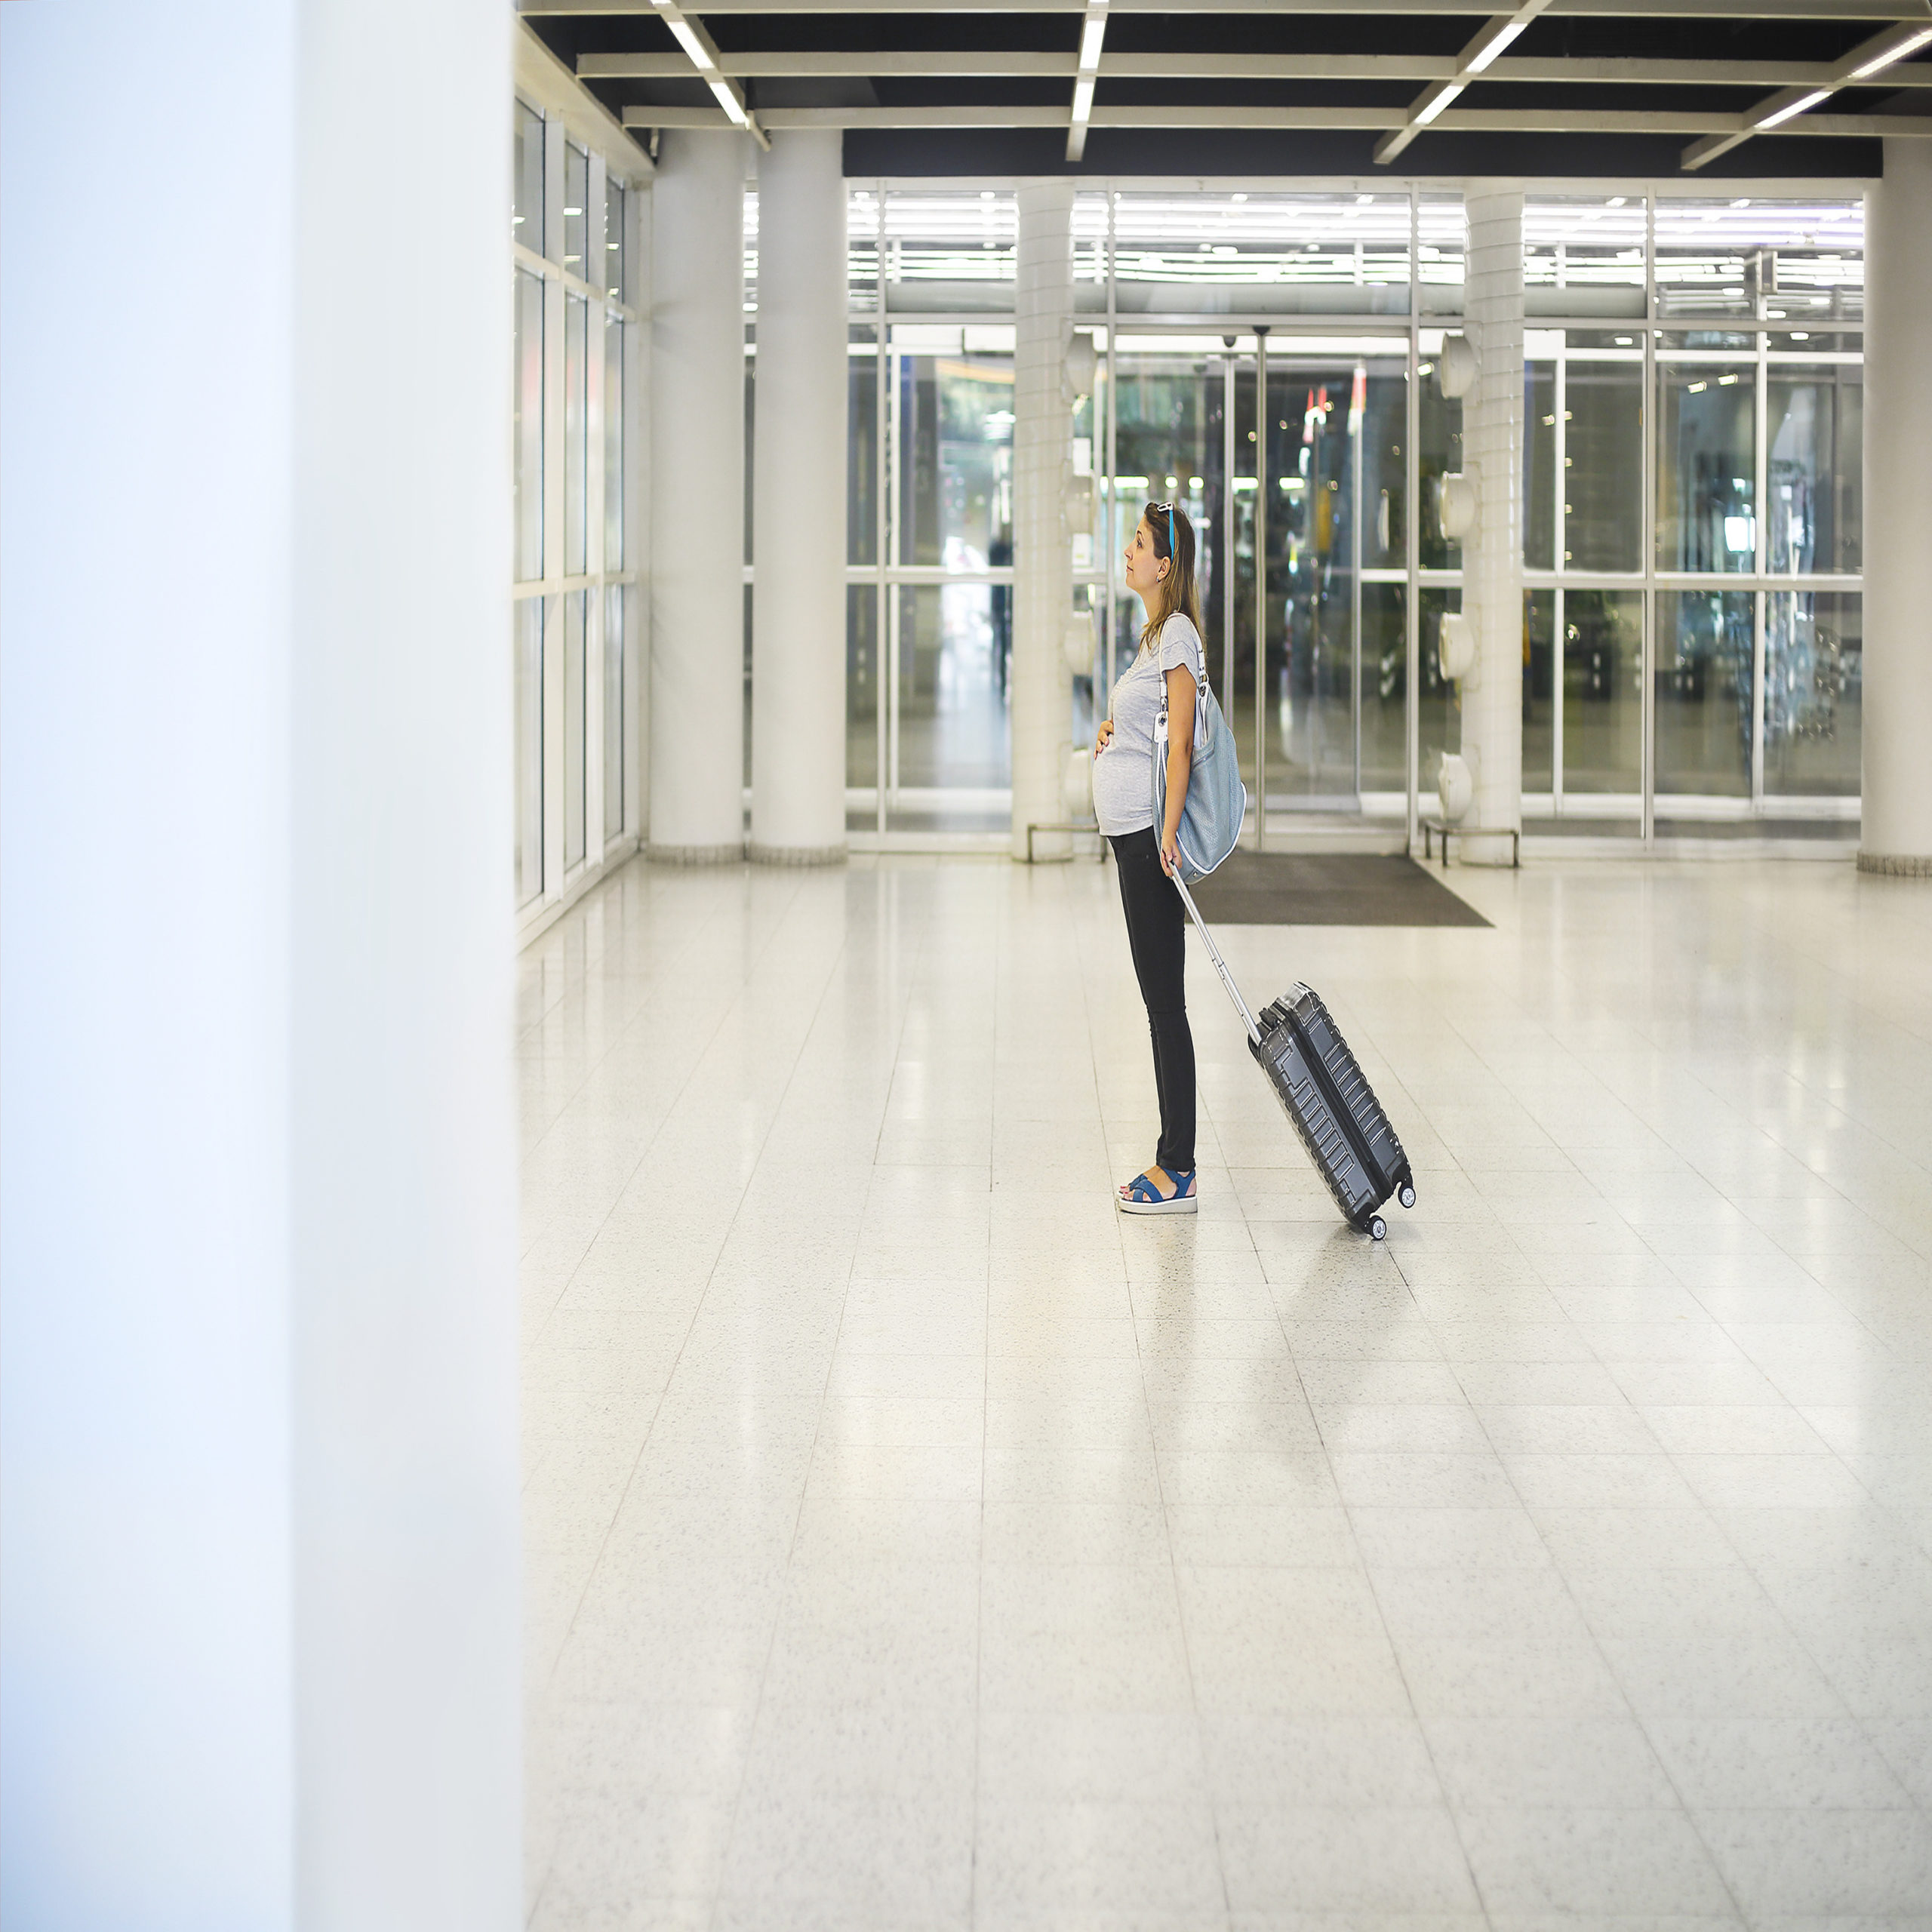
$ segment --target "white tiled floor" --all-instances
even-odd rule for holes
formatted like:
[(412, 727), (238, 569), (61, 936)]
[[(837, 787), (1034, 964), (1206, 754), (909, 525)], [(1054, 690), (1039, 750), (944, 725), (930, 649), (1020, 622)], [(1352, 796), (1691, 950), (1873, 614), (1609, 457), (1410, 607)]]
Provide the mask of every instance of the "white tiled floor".
[(1821, 863), (1598, 864), (1451, 875), (1495, 930), (1226, 930), (1227, 955), (1257, 1002), (1305, 976), (1325, 993), (1405, 1138), (1421, 1195), (1379, 1251), (1339, 1224), (1196, 949), (1189, 987), (1202, 1072), (1200, 1218), (1121, 1222), (1109, 1189), (1152, 1155), (1152, 1073), (1110, 868), (882, 860), (832, 872), (628, 869), (525, 955), (523, 993), (531, 1906), (538, 1927), (904, 1928), (1511, 1927), (1932, 1926), (1932, 888)]

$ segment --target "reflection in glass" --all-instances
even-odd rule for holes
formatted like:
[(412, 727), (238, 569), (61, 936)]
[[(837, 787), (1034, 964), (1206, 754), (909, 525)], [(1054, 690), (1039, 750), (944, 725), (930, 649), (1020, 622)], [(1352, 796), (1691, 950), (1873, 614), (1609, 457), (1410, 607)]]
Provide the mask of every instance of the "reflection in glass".
[(565, 574), (582, 574), (586, 569), (588, 309), (583, 299), (570, 296), (565, 301)]
[(846, 784), (850, 787), (873, 787), (878, 782), (878, 719), (881, 688), (878, 625), (878, 599), (872, 585), (848, 585), (846, 602), (847, 671), (846, 674), (847, 725)]
[(1660, 195), (1656, 203), (1657, 313), (1661, 316), (1712, 316), (1737, 320), (1857, 318), (1863, 313), (1863, 206), (1854, 195), (1831, 201), (1795, 201), (1747, 196), (1695, 201)]
[(604, 590), (604, 633), (603, 638), (604, 838), (607, 841), (620, 835), (624, 829), (624, 662), (623, 589), (611, 585)]
[(1268, 398), (1266, 703), (1269, 706), (1269, 795), (1340, 800), (1355, 793), (1353, 729), (1355, 447), (1359, 432), (1365, 369), (1270, 367)]
[(587, 280), (594, 279), (586, 263), (589, 181), (589, 156), (585, 150), (568, 141), (565, 145), (564, 235), (563, 265), (568, 271)]
[(1406, 705), (1407, 647), (1406, 640), (1407, 589), (1401, 583), (1374, 583), (1362, 586), (1360, 701), (1361, 766), (1359, 783), (1362, 792), (1404, 792), (1407, 786)]
[(851, 309), (859, 311), (877, 310), (879, 211), (877, 197), (871, 189), (855, 187), (848, 192), (847, 223), (848, 300)]
[(879, 373), (875, 335), (869, 328), (851, 330), (848, 359), (848, 485), (847, 531), (848, 565), (872, 565), (877, 559), (878, 529), (877, 402)]
[[(1086, 617), (1091, 638), (1088, 657), (1089, 671), (1074, 676), (1072, 693), (1072, 743), (1077, 746), (1092, 743), (1098, 724), (1108, 709), (1101, 655), (1104, 636), (1103, 610), (1099, 586), (1079, 586), (1075, 589), (1073, 616)], [(1211, 679), (1217, 675), (1210, 665)]]
[(1862, 569), (1862, 369), (1841, 365), (1813, 368), (1773, 365), (1769, 373), (1767, 390), (1767, 570), (1774, 574), (1855, 573)]
[(586, 594), (579, 592), (565, 598), (564, 731), (564, 824), (565, 862), (567, 870), (584, 860), (586, 846)]
[(621, 184), (607, 177), (604, 270), (601, 282), (610, 299), (626, 301), (628, 284), (626, 275), (626, 191)]
[(1524, 212), (1524, 279), (1527, 312), (1533, 315), (1642, 315), (1647, 217), (1643, 196), (1621, 195), (1611, 197), (1527, 196)]
[(1642, 678), (1642, 598), (1641, 592), (1570, 591), (1565, 592), (1563, 648), (1563, 783), (1565, 794), (1638, 794), (1641, 781)]
[(1115, 200), (1116, 303), (1119, 312), (1205, 316), (1295, 312), (1312, 314), (1403, 314), (1409, 305), (1410, 209), (1405, 193), (1278, 193), (1260, 191), (1209, 192), (1180, 189), (1122, 192)]
[(1552, 699), (1556, 594), (1553, 590), (1538, 589), (1525, 592), (1522, 700), (1521, 790), (1526, 793), (1546, 793), (1553, 790), (1554, 742)]
[(903, 788), (1005, 788), (1011, 782), (1006, 666), (996, 648), (991, 586), (973, 583), (901, 586), (899, 590), (897, 784)]
[(540, 277), (519, 269), (513, 275), (513, 516), (515, 581), (532, 581), (543, 575), (543, 295)]
[(1406, 430), (1407, 376), (1401, 364), (1370, 365), (1367, 374), (1360, 442), (1362, 466), (1362, 508), (1360, 561), (1364, 568), (1404, 568), (1407, 559), (1406, 466), (1404, 452)]
[(1749, 592), (1702, 591), (1660, 594), (1656, 611), (1655, 789), (1660, 793), (1748, 796), (1750, 792), (1754, 598)]
[(543, 217), (544, 125), (542, 116), (519, 100), (515, 105), (513, 126), (512, 178), (512, 236), (515, 242), (540, 255), (544, 253)]
[(1772, 592), (1766, 598), (1764, 739), (1765, 790), (1768, 795), (1857, 795), (1861, 783), (1862, 663), (1862, 597), (1849, 593)]
[(1526, 361), (1523, 467), (1524, 499), (1523, 511), (1524, 562), (1527, 568), (1541, 571), (1555, 568), (1555, 481), (1558, 438), (1555, 365), (1549, 361)]
[(897, 358), (900, 439), (897, 562), (968, 571), (1011, 565), (1012, 559), (1012, 449), (1014, 375), (1010, 354), (952, 356), (903, 355)]
[(1446, 474), (1461, 472), (1463, 468), (1463, 403), (1442, 396), (1432, 365), (1419, 367), (1419, 486), (1420, 500), (1420, 566), (1425, 570), (1452, 570), (1463, 568), (1462, 546), (1442, 537), (1439, 519), (1441, 478)]
[(1418, 312), (1458, 315), (1463, 312), (1467, 229), (1464, 197), (1458, 192), (1424, 192), (1419, 195), (1417, 211), (1419, 260), (1417, 266)]
[(1426, 795), (1436, 789), (1443, 756), (1461, 749), (1460, 698), (1457, 685), (1442, 675), (1440, 663), (1441, 620), (1444, 613), (1460, 611), (1463, 601), (1460, 590), (1425, 586), (1419, 592), (1418, 741), (1420, 787), (1425, 795), (1423, 809), (1435, 810), (1434, 801)]
[(603, 405), (605, 462), (604, 506), (605, 530), (602, 569), (614, 572), (624, 568), (624, 417), (623, 348), (625, 324), (612, 320), (605, 325)]
[[(1017, 232), (1017, 197), (1011, 189), (894, 189), (885, 192), (884, 241), (890, 308), (897, 313), (1011, 311), (1013, 306)], [(855, 220), (854, 235), (867, 232), (873, 225), (868, 218), (862, 226)]]
[[(1140, 601), (1120, 584), (1121, 554), (1149, 500), (1175, 501), (1194, 524), (1206, 660), (1210, 678), (1218, 688), (1226, 679), (1224, 518), (1226, 365), (1219, 357), (1161, 358), (1122, 355), (1117, 372), (1116, 429), (1118, 529), (1111, 537), (1102, 531), (1099, 565), (1115, 577), (1117, 611), (1124, 608), (1113, 673), (1117, 678), (1137, 654), (1139, 628), (1144, 615)], [(1230, 694), (1217, 688), (1225, 709)]]
[(515, 822), (514, 884), (515, 904), (521, 908), (543, 891), (543, 629), (547, 601), (539, 595), (518, 599), (513, 605), (513, 692)]
[(748, 565), (754, 562), (754, 492), (749, 485), (755, 473), (754, 466), (756, 412), (755, 355), (752, 329), (747, 328), (744, 365), (743, 472), (746, 486), (742, 489), (743, 561)]
[(1634, 572), (1641, 568), (1642, 412), (1643, 372), (1641, 362), (1570, 361), (1566, 368), (1564, 567), (1579, 571)]
[(1756, 537), (1754, 436), (1755, 400), (1753, 372), (1749, 367), (1672, 364), (1659, 367), (1660, 432), (1658, 475), (1658, 568), (1674, 571), (1749, 572), (1755, 568)]

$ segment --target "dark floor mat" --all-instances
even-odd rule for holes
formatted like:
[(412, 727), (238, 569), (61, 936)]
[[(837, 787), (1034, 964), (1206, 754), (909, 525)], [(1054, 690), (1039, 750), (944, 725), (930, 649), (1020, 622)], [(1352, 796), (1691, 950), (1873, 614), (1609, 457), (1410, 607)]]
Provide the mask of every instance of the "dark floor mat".
[(1401, 927), (1487, 927), (1491, 923), (1414, 861), (1404, 856), (1257, 854), (1237, 850), (1214, 873), (1191, 888), (1203, 916), (1211, 924), (1324, 925)]

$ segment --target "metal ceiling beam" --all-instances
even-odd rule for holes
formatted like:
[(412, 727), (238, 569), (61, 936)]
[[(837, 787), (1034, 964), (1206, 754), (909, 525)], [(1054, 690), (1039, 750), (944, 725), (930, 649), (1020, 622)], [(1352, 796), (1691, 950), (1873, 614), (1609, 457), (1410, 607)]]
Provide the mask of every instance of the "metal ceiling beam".
[(654, 0), (650, 9), (669, 28), (694, 69), (709, 89), (728, 121), (751, 134), (761, 148), (769, 149), (769, 137), (748, 108), (743, 85), (723, 71), (721, 54), (714, 40), (700, 20), (687, 17), (676, 0)]
[[(1806, 20), (1882, 22), (1918, 19), (1924, 11), (1919, 0), (1551, 0), (1547, 10), (1552, 15), (1642, 18)], [(880, 14), (1084, 14), (1085, 0), (705, 0), (700, 11), (709, 14), (857, 15)], [(517, 0), (517, 11), (529, 15), (563, 14), (634, 17), (660, 11), (652, 0)], [(1213, 0), (1213, 11), (1225, 13), (1334, 14), (1338, 0)], [(1390, 15), (1440, 15), (1444, 0), (1353, 0), (1352, 12)], [(1168, 13), (1174, 11), (1173, 0), (1109, 0), (1114, 13)]]
[(1512, 11), (1493, 16), (1460, 52), (1453, 75), (1431, 84), (1411, 105), (1404, 122), (1376, 144), (1372, 158), (1377, 165), (1386, 165), (1398, 155), (1423, 128), (1439, 120), (1475, 77), (1484, 72), (1549, 3), (1549, 0), (1521, 0)]
[[(735, 78), (1075, 78), (1079, 69), (1077, 52), (883, 51), (835, 52), (750, 51), (723, 54), (719, 63), (724, 74)], [(1402, 54), (1131, 54), (1103, 51), (1098, 72), (1101, 79), (1312, 80), (1425, 82), (1454, 76), (1456, 57)], [(1515, 83), (1813, 88), (1831, 84), (1837, 69), (1829, 63), (1762, 61), (1502, 57), (1492, 62), (1484, 78)], [(578, 56), (577, 76), (586, 80), (686, 78), (691, 66), (682, 54), (591, 54)], [(1932, 88), (1932, 61), (1895, 67), (1884, 76), (1887, 87)]]
[[(1079, 69), (1078, 53), (867, 51), (831, 53), (783, 51), (743, 51), (721, 55), (723, 72), (734, 77), (804, 78), (1040, 78), (1074, 79)], [(680, 54), (579, 54), (576, 72), (582, 79), (659, 79), (688, 77), (689, 65)], [(1103, 59), (1102, 73), (1114, 72), (1112, 57)]]
[[(1368, 106), (1226, 107), (1095, 106), (1090, 125), (1099, 129), (1397, 130), (1407, 124), (1406, 109)], [(1743, 117), (1660, 110), (1578, 110), (1554, 103), (1543, 109), (1447, 109), (1430, 125), (1444, 131), (1504, 133), (1593, 133), (1645, 135), (1737, 131)], [(771, 108), (760, 116), (768, 129), (829, 128), (870, 130), (1065, 128), (1069, 112), (1057, 106), (961, 106), (889, 107)], [(1809, 135), (1861, 137), (1902, 136), (1932, 138), (1932, 115), (1808, 115), (1790, 131)], [(622, 121), (626, 128), (728, 128), (722, 111), (705, 108), (632, 105), (623, 109)]]
[(1860, 44), (1832, 67), (1831, 79), (1818, 85), (1791, 86), (1762, 101), (1746, 115), (1744, 131), (1729, 135), (1709, 134), (1684, 149), (1680, 165), (1688, 172), (1736, 148), (1756, 133), (1777, 128), (1795, 131), (1792, 125), (1844, 87), (1869, 82), (1932, 42), (1932, 0), (1926, 0), (1919, 21), (1900, 23)]

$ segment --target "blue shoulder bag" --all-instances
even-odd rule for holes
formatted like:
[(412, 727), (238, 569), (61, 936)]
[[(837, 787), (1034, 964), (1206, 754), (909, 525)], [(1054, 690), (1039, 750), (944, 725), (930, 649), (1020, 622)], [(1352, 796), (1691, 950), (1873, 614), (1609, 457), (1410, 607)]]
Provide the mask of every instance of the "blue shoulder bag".
[[(1183, 881), (1191, 882), (1213, 872), (1235, 847), (1244, 823), (1247, 798), (1232, 734), (1205, 678), (1204, 652), (1202, 674), (1197, 689), (1192, 764), (1177, 838), (1179, 869)], [(1169, 725), (1166, 681), (1162, 673), (1160, 709), (1153, 736), (1152, 795), (1157, 841), (1165, 823)]]

